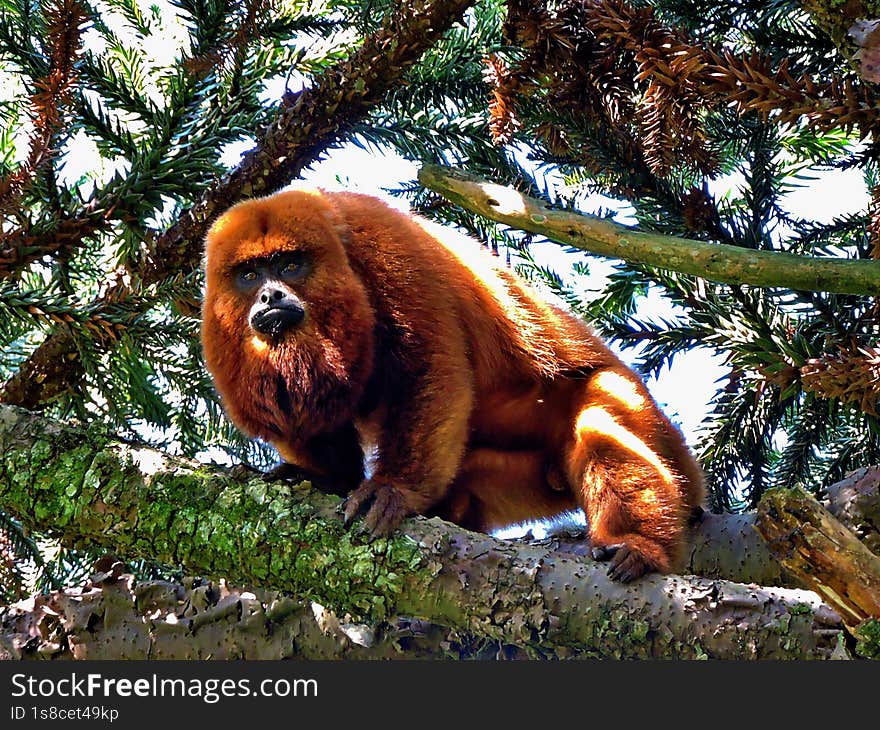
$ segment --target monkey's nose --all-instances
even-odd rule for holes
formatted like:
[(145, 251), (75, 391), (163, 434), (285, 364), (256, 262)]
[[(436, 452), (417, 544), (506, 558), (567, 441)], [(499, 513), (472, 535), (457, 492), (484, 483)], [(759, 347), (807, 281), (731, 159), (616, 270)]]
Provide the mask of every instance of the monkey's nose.
[(285, 298), (285, 292), (277, 288), (265, 288), (260, 294), (260, 301), (264, 304), (274, 304), (279, 302)]

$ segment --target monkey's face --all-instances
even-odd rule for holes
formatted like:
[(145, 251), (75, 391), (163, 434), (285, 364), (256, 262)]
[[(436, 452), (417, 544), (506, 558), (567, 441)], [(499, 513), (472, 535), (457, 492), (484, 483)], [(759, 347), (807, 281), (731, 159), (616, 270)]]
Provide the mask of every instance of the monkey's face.
[(266, 422), (272, 422), (276, 430), (287, 431), (293, 421), (332, 420), (350, 416), (372, 366), (374, 316), (363, 283), (351, 267), (343, 241), (348, 231), (342, 218), (319, 191), (296, 190), (239, 204), (228, 210), (212, 227), (206, 240), (206, 288), (203, 312), (202, 337), (207, 365), (232, 417), (246, 432), (266, 434)]
[(234, 275), (235, 286), (252, 303), (248, 317), (249, 323), (255, 334), (278, 342), (288, 331), (302, 324), (306, 314), (304, 302), (293, 289), (306, 278), (311, 267), (310, 259), (300, 251), (276, 253), (269, 257), (246, 262), (240, 265)]

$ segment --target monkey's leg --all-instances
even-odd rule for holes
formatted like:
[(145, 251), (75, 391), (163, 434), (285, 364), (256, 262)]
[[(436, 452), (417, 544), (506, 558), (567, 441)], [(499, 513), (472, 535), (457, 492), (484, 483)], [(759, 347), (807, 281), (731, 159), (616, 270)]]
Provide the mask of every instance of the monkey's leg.
[(674, 446), (664, 442), (671, 436), (664, 426), (665, 419), (635, 376), (627, 371), (602, 371), (586, 381), (580, 409), (577, 413), (573, 439), (567, 446), (565, 457), (569, 476), (573, 484), (579, 485), (582, 504), (587, 517), (594, 558), (610, 560), (608, 573), (614, 579), (627, 583), (650, 571), (669, 572), (674, 566), (684, 543), (688, 508), (682, 496), (682, 478), (665, 454), (675, 453)]
[(468, 426), (473, 397), (468, 372), (454, 367), (442, 367), (453, 360), (440, 358), (441, 362), (431, 373), (430, 377), (399, 379), (380, 432), (375, 473), (348, 496), (343, 506), (345, 521), (349, 522), (366, 509), (365, 526), (375, 536), (389, 535), (406, 516), (425, 513), (448, 493), (449, 487), (459, 468), (468, 436)]
[(557, 467), (550, 463), (546, 450), (501, 450), (490, 448), (474, 448), (467, 452), (447, 497), (430, 512), (469, 529), (486, 532), (503, 527), (539, 519), (554, 517), (577, 508), (578, 504), (574, 499), (569, 487), (557, 472)]
[(334, 431), (316, 435), (306, 440), (302, 445), (285, 443), (276, 445), (285, 462), (272, 469), (263, 476), (267, 480), (288, 479), (296, 481), (308, 480), (321, 490), (342, 496), (361, 483), (364, 477), (364, 456), (355, 426), (350, 423)]

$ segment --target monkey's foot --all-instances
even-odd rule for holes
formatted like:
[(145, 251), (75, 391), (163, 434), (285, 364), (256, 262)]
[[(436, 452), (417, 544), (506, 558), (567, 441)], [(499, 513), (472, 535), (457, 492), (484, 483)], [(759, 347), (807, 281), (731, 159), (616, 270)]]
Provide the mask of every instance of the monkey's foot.
[(591, 550), (591, 556), (598, 561), (610, 561), (607, 573), (612, 580), (628, 583), (650, 572), (668, 572), (668, 561), (662, 548), (651, 541), (643, 540), (637, 541), (647, 543), (642, 550), (635, 545), (636, 540), (606, 545), (596, 545)]
[(262, 474), (262, 479), (267, 482), (283, 481), (289, 481), (293, 483), (299, 483), (305, 481), (315, 482), (316, 476), (291, 463), (283, 462)]
[(405, 497), (401, 491), (390, 485), (367, 480), (347, 497), (342, 504), (345, 524), (350, 524), (357, 515), (367, 509), (364, 525), (374, 538), (386, 536), (392, 533), (410, 512), (407, 506)]

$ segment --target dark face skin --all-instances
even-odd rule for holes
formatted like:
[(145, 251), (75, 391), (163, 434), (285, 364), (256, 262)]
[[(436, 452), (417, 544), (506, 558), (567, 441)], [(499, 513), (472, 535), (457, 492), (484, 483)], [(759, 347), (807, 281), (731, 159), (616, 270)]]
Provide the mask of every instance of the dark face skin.
[(268, 257), (251, 260), (239, 265), (234, 272), (235, 288), (253, 302), (249, 314), (249, 324), (255, 332), (276, 341), (304, 320), (306, 312), (304, 303), (294, 290), (297, 284), (301, 283), (309, 273), (310, 267), (307, 258), (300, 252), (279, 252)]

